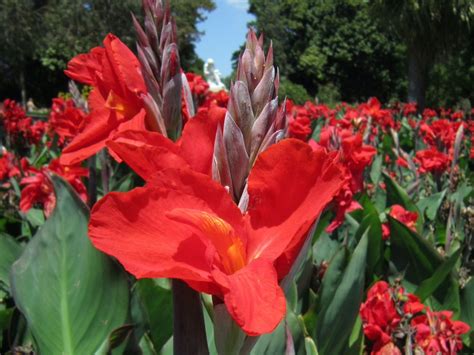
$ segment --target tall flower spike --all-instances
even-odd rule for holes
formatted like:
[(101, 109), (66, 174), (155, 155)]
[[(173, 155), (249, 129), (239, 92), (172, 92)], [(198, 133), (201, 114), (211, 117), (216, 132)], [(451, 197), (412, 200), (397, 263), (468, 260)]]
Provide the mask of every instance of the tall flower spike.
[(137, 36), (137, 51), (148, 92), (143, 99), (147, 113), (150, 118), (148, 122), (149, 128), (175, 140), (180, 136), (182, 125), (181, 109), (182, 77), (177, 41), (176, 26), (171, 14), (169, 4), (165, 7), (162, 0), (143, 0), (144, 19), (144, 29), (133, 16), (133, 20)]
[(286, 133), (287, 124), (285, 112), (285, 103), (278, 109), (278, 99), (279, 75), (273, 64), (273, 51), (271, 43), (266, 57), (263, 48), (263, 37), (258, 38), (252, 29), (248, 32), (246, 47), (239, 60), (236, 81), (231, 87), (228, 108), (224, 123), (222, 135), (217, 134), (214, 148), (213, 169), (213, 178), (228, 187), (235, 200), (239, 201), (244, 194), (246, 181), (250, 170), (258, 154), (283, 137)]

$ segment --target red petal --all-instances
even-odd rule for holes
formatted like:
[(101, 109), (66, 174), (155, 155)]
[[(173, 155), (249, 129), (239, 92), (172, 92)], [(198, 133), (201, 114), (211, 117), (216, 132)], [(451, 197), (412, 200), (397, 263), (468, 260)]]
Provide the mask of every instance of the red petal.
[(329, 155), (321, 150), (313, 152), (310, 146), (303, 142), (293, 139), (287, 139), (271, 147), (259, 156), (250, 174), (248, 183), (249, 201), (248, 211), (252, 228), (256, 230), (248, 247), (249, 258), (262, 256), (274, 260), (285, 252), (279, 272), (280, 277), (284, 276), (299, 250), (307, 231), (330, 201), (335, 197), (343, 185), (345, 180), (342, 170)]
[[(176, 190), (194, 197), (204, 202), (209, 209), (220, 218), (224, 220), (234, 228), (240, 238), (244, 241), (246, 240), (246, 234), (243, 228), (243, 218), (241, 213), (229, 194), (226, 189), (206, 175), (194, 172), (187, 169), (167, 169), (157, 173), (149, 183), (154, 186), (172, 190)], [(181, 205), (182, 208), (195, 208), (197, 207)]]
[(67, 70), (65, 70), (65, 74), (72, 79), (85, 84), (90, 85), (96, 85), (96, 77), (98, 72), (101, 73), (101, 61), (103, 56), (105, 52), (104, 48), (98, 47), (94, 47), (90, 52), (86, 54), (82, 54), (78, 55), (69, 61)]
[(118, 125), (114, 113), (104, 107), (103, 109), (93, 111), (88, 118), (88, 123), (84, 130), (74, 138), (68, 146), (64, 149), (60, 159), (61, 164), (66, 165), (73, 165), (82, 161), (93, 155), (106, 146), (105, 143), (113, 129)]
[(227, 275), (217, 270), (215, 270), (212, 274), (217, 283), (219, 283), (223, 289), (225, 303), (230, 314), (236, 322), (248, 335), (253, 336), (271, 332), (276, 328), (285, 315), (286, 309), (286, 304), (285, 297), (282, 290), (278, 284), (277, 274), (271, 261), (263, 259), (257, 259), (237, 272), (231, 275)]
[(178, 146), (170, 140), (159, 133), (146, 131), (125, 131), (114, 136), (113, 140), (107, 142), (107, 146), (117, 155), (122, 159), (139, 175), (145, 180), (149, 180), (152, 176), (162, 169), (172, 167), (179, 167), (183, 168), (189, 165), (180, 155)]
[(100, 250), (117, 258), (127, 270), (138, 278), (152, 278), (165, 277), (186, 279), (203, 282), (209, 281), (211, 264), (209, 259), (206, 255), (207, 245), (197, 236), (189, 232), (189, 228), (166, 217), (165, 212), (171, 210), (178, 205), (196, 202), (191, 198), (179, 192), (147, 187), (135, 189), (126, 193), (113, 193), (109, 194), (97, 203), (92, 210), (89, 228), (89, 235), (94, 246)]
[(220, 116), (209, 115), (207, 116), (196, 116), (188, 121), (184, 127), (182, 136), (180, 142), (181, 150), (181, 154), (194, 170), (211, 176), (212, 162), (214, 148), (214, 144), (216, 132), (219, 122)]
[(130, 101), (137, 101), (139, 93), (146, 92), (144, 80), (141, 74), (139, 61), (130, 49), (118, 38), (112, 34), (108, 34), (103, 42), (105, 48), (106, 54), (103, 61), (103, 77), (104, 83), (110, 90), (114, 90), (121, 97)]

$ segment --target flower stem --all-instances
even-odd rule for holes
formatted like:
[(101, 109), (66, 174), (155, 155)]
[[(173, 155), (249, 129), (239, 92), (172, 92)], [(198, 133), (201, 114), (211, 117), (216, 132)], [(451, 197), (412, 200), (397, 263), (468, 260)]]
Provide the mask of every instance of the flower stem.
[(185, 355), (191, 354), (202, 355), (209, 354), (208, 348), (201, 302), (199, 293), (192, 289), (183, 281), (174, 279), (172, 282), (173, 296), (173, 340), (174, 354)]

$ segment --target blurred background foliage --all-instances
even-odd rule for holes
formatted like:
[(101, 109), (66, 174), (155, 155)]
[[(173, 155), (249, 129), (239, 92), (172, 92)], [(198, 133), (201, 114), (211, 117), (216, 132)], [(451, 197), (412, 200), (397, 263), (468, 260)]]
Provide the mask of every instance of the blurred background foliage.
[[(255, 21), (249, 24), (265, 35), (266, 45), (272, 40), (282, 79), (280, 96), (287, 96), (299, 103), (317, 97), (320, 101), (330, 103), (339, 101), (360, 102), (374, 95), (385, 102), (392, 100), (417, 100), (421, 105), (436, 106), (470, 105), (474, 100), (474, 34), (472, 30), (474, 2), (467, 0), (249, 0), (249, 12), (255, 16)], [(140, 16), (140, 0), (113, 1), (109, 0), (0, 0), (0, 97), (26, 98), (32, 96), (38, 103), (47, 105), (58, 92), (66, 89), (66, 79), (62, 72), (70, 58), (99, 44), (107, 32), (113, 32), (134, 49), (134, 34), (130, 19), (130, 12)], [(214, 0), (175, 0), (170, 2), (177, 19), (181, 60), (185, 71), (202, 72), (202, 59), (197, 56), (194, 46), (202, 34), (197, 26), (216, 5)], [(233, 59), (235, 64), (241, 49), (236, 49)]]

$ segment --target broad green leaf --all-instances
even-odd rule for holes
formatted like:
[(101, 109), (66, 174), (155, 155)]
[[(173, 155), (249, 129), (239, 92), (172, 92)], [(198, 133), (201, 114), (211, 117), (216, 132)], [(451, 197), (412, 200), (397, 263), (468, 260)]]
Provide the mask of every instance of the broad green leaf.
[(130, 324), (126, 324), (116, 329), (114, 329), (101, 346), (95, 353), (94, 355), (106, 355), (115, 353), (115, 351), (122, 353), (126, 345), (125, 341), (129, 338), (133, 331), (134, 326)]
[(167, 286), (159, 283), (163, 280), (147, 279), (142, 279), (137, 282), (136, 287), (137, 293), (141, 301), (143, 315), (149, 327), (151, 340), (152, 340), (154, 349), (160, 350), (172, 335), (173, 331), (173, 311), (172, 292), (168, 284)]
[(306, 355), (318, 355), (318, 351), (314, 342), (312, 338), (308, 337), (305, 337), (305, 347)]
[(285, 318), (272, 333), (261, 336), (250, 353), (254, 355), (267, 354), (286, 354), (287, 340), (286, 327), (287, 325), (293, 338), (294, 346), (297, 355), (298, 354), (304, 351), (305, 344), (304, 343), (304, 336), (302, 327), (296, 315), (292, 311), (287, 308), (287, 313)]
[(372, 164), (370, 171), (370, 176), (371, 180), (374, 185), (377, 185), (380, 179), (382, 170), (383, 156), (379, 154), (375, 158)]
[(370, 200), (366, 199), (363, 203), (363, 219), (356, 234), (356, 237), (358, 241), (367, 231), (369, 240), (368, 242), (367, 261), (367, 275), (373, 275), (383, 256), (383, 249), (382, 226), (378, 212)]
[(434, 221), (436, 217), (438, 210), (442, 203), (446, 194), (446, 189), (442, 191), (431, 195), (430, 196), (420, 200), (417, 205), (419, 209), (422, 214), (424, 213), (429, 220)]
[[(420, 236), (392, 217), (388, 216), (391, 234), (390, 240), (391, 244), (391, 260), (399, 272), (404, 274), (404, 278), (409, 282), (416, 285), (420, 285), (424, 281), (430, 278), (443, 263), (444, 259), (434, 248), (431, 244)], [(455, 312), (459, 312), (459, 288), (456, 281), (452, 277), (448, 277), (433, 295), (438, 304), (434, 308), (442, 307), (453, 310)]]
[(238, 355), (244, 343), (246, 336), (242, 329), (237, 325), (228, 312), (225, 304), (219, 304), (214, 306), (214, 337), (217, 350), (219, 354), (227, 354), (231, 355), (233, 354)]
[(461, 249), (459, 249), (440, 265), (438, 267), (432, 276), (422, 282), (414, 293), (420, 298), (422, 302), (427, 298), (432, 295), (450, 274), (452, 273), (456, 263), (461, 255)]
[(45, 220), (43, 210), (39, 209), (32, 208), (27, 212), (26, 217), (33, 227), (37, 227), (42, 225), (43, 224)]
[(328, 354), (338, 354), (348, 343), (348, 339), (350, 335), (357, 318), (364, 291), (365, 273), (368, 244), (368, 235), (366, 232), (359, 242), (345, 270), (341, 280), (336, 290), (330, 299), (326, 297), (321, 297), (320, 312), (317, 316), (316, 329), (316, 343), (319, 353), (323, 355)]
[(349, 257), (349, 253), (346, 247), (341, 247), (340, 249), (334, 256), (329, 263), (329, 265), (324, 275), (319, 293), (319, 299), (317, 304), (316, 311), (317, 317), (320, 317), (325, 311), (332, 300), (342, 279)]
[(56, 207), (53, 213), (28, 244), (20, 258), (12, 265), (11, 282), (15, 303), (26, 318), (37, 345), (37, 351), (43, 354), (92, 354), (97, 351), (112, 331), (124, 324), (127, 316), (129, 295), (126, 275), (116, 263), (93, 247), (87, 235), (89, 212), (87, 208), (68, 184), (55, 175), (53, 181), (56, 194)]
[(461, 291), (461, 309), (460, 316), (461, 320), (467, 323), (471, 327), (469, 334), (471, 336), (465, 337), (470, 340), (468, 345), (474, 346), (474, 342), (471, 341), (474, 339), (474, 278), (471, 278), (470, 280)]
[(20, 256), (22, 249), (21, 245), (16, 242), (13, 237), (6, 234), (1, 233), (0, 236), (0, 282), (3, 282), (8, 288), (10, 285), (9, 276), (10, 270), (12, 265), (15, 261)]

